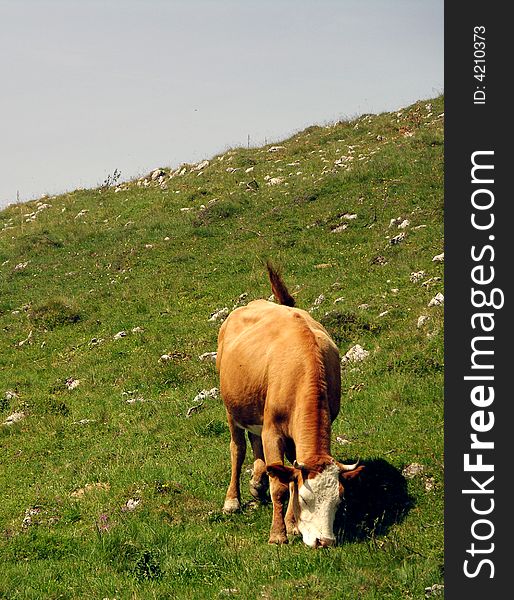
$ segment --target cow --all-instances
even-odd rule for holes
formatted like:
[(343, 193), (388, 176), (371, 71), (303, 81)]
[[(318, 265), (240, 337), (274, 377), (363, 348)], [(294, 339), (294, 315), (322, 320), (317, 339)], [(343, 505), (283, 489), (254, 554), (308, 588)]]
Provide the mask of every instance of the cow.
[[(273, 508), (273, 514), (269, 543), (288, 543), (287, 534), (301, 534), (305, 544), (313, 548), (331, 546), (336, 542), (333, 527), (336, 510), (341, 501), (346, 481), (358, 475), (363, 466), (339, 464), (331, 455), (331, 424), (338, 414), (340, 407), (340, 361), (338, 348), (322, 325), (307, 312), (296, 307), (279, 271), (268, 260), (267, 267), (272, 291), (278, 303), (260, 299), (232, 311), (219, 329), (216, 363), (220, 378), (220, 392), (225, 405), (230, 434), (231, 476), (223, 508), (227, 514), (241, 509), (240, 475), (246, 452), (245, 429), (254, 454), (253, 472), (250, 482), (250, 492), (254, 498), (264, 502), (267, 496), (268, 480)], [(289, 501), (284, 518), (284, 507), (289, 494)], [(284, 455), (292, 465), (284, 465)]]

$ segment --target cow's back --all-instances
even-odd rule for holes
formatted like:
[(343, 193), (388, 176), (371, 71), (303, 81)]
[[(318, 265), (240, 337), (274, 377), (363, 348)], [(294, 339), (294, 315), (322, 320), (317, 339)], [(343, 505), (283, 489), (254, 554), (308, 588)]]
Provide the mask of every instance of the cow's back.
[(309, 385), (309, 379), (322, 375), (326, 387), (332, 421), (339, 411), (340, 379), (338, 350), (325, 329), (306, 312), (300, 309), (279, 305), (263, 300), (257, 300), (233, 311), (222, 325), (218, 338), (217, 368), (220, 372), (221, 393), (227, 409), (236, 421), (244, 427), (262, 424), (264, 410), (273, 411), (279, 417), (283, 414), (290, 415), (295, 403), (294, 390), (301, 392), (301, 385)]

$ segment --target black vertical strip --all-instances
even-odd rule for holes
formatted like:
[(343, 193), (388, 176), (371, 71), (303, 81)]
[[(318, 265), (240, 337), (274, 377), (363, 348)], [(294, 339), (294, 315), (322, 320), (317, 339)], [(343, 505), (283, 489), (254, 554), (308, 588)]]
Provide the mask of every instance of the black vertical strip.
[[(451, 599), (506, 598), (511, 596), (511, 567), (514, 498), (509, 484), (514, 481), (512, 468), (506, 464), (513, 457), (514, 423), (512, 416), (513, 392), (507, 380), (513, 357), (510, 340), (514, 332), (511, 300), (506, 288), (514, 273), (512, 192), (506, 187), (513, 168), (508, 163), (513, 152), (507, 148), (513, 133), (512, 110), (508, 103), (507, 83), (511, 70), (509, 57), (514, 55), (507, 30), (511, 21), (507, 18), (506, 3), (471, 1), (465, 3), (445, 2), (445, 395), (445, 597)], [(477, 182), (472, 182), (472, 153), (487, 152), (475, 155), (475, 162), (495, 168), (475, 170)], [(472, 465), (482, 464), (495, 471), (465, 470), (465, 454)], [(471, 448), (474, 433), (482, 444), (494, 443), (494, 447)], [(484, 292), (473, 296), (477, 305), (484, 299), (491, 306), (473, 307), (472, 288)], [(475, 355), (475, 369), (472, 363), (472, 344), (477, 349), (495, 353)], [(471, 203), (475, 192), (475, 202), (484, 206), (494, 200), (490, 209), (475, 209)], [(482, 231), (472, 225), (473, 212), (476, 224), (486, 227), (494, 216), (494, 224)], [(493, 380), (465, 380), (469, 377), (493, 376)], [(493, 280), (489, 283), (474, 283), (473, 272), (477, 280)], [(494, 388), (494, 400), (486, 407), (492, 392)]]

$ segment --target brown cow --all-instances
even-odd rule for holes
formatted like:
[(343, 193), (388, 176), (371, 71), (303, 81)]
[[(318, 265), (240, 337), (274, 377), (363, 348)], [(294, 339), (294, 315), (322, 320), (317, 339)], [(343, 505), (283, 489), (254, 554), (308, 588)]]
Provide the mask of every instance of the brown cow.
[[(269, 543), (287, 543), (287, 533), (301, 533), (305, 543), (311, 547), (332, 545), (335, 541), (333, 526), (336, 510), (341, 501), (344, 481), (358, 474), (363, 467), (338, 463), (330, 454), (331, 424), (340, 409), (340, 363), (338, 349), (325, 329), (308, 312), (294, 307), (294, 301), (277, 271), (268, 263), (268, 270), (273, 292), (280, 305), (259, 299), (233, 311), (221, 326), (218, 339), (217, 368), (220, 374), (220, 389), (226, 408), (231, 437), (231, 478), (224, 505), (224, 511), (233, 512), (240, 508), (240, 474), (246, 451), (245, 429), (247, 430), (254, 454), (254, 467), (249, 491), (256, 499), (264, 500), (266, 492), (268, 474), (273, 505), (273, 517)], [(289, 491), (291, 495), (284, 520), (283, 509)], [(284, 465), (284, 454), (291, 463), (292, 467)]]

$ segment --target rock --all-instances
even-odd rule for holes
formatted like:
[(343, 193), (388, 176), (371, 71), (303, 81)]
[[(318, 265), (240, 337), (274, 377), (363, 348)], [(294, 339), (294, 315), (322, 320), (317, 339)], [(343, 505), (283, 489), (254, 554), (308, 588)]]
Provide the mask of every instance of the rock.
[(18, 342), (18, 346), (20, 347), (26, 344), (31, 344), (32, 342), (32, 330), (31, 330), (28, 335), (25, 339)]
[(407, 233), (403, 232), (395, 236), (389, 240), (389, 243), (392, 245), (396, 245), (400, 243), (405, 239)]
[(132, 333), (141, 333), (145, 330), (142, 327), (138, 326), (135, 327), (131, 329)]
[(248, 168), (245, 171), (245, 173), (250, 173), (254, 171), (254, 166), (252, 166)]
[(200, 402), (208, 398), (214, 399), (219, 397), (219, 389), (215, 387), (209, 390), (205, 389), (202, 390), (194, 397), (193, 402)]
[(285, 149), (285, 147), (283, 146), (273, 146), (269, 148), (268, 151), (269, 152), (271, 153), (278, 152)]
[(424, 326), (427, 321), (428, 321), (430, 317), (426, 315), (420, 315), (418, 318), (417, 323), (417, 327), (418, 329)]
[(435, 481), (433, 477), (426, 477), (424, 483), (425, 491), (430, 491), (434, 490), (435, 486)]
[(344, 301), (344, 297), (339, 297), (334, 300), (334, 303), (339, 303)]
[(67, 389), (72, 390), (79, 386), (80, 384), (80, 380), (70, 377), (65, 382)]
[(411, 463), (405, 467), (402, 471), (402, 475), (407, 479), (411, 479), (423, 473), (425, 469), (424, 466), (418, 463)]
[(402, 221), (398, 226), (399, 229), (404, 229), (410, 225), (410, 221), (407, 219), (406, 219)]
[(87, 493), (98, 490), (109, 491), (110, 487), (110, 483), (104, 483), (99, 482), (95, 483), (87, 484), (84, 488), (80, 488), (72, 492), (70, 496), (74, 498), (82, 498)]
[(369, 356), (369, 351), (365, 350), (358, 343), (356, 345), (349, 349), (346, 353), (341, 359), (341, 363), (352, 362), (359, 362), (365, 359)]
[(268, 180), (268, 185), (272, 186), (281, 184), (282, 182), (283, 184), (284, 179), (280, 177), (273, 177)]
[(384, 311), (380, 313), (379, 313), (378, 317), (382, 317), (388, 314), (389, 312), (390, 311), (386, 310)]
[(166, 172), (162, 169), (158, 168), (151, 172), (150, 177), (152, 181), (154, 181), (160, 177), (164, 177), (166, 174)]
[(18, 394), (12, 390), (7, 390), (4, 395), (5, 400), (8, 401), (12, 400), (18, 397)]
[(424, 588), (425, 598), (429, 598), (433, 596), (442, 596), (444, 592), (444, 585), (442, 584), (434, 584), (431, 586)]
[(351, 442), (347, 437), (343, 435), (344, 436), (337, 436), (335, 441), (341, 445), (347, 445), (351, 443)]
[(24, 419), (26, 415), (23, 412), (19, 411), (21, 412), (15, 412), (8, 416), (4, 422), (3, 421), (2, 425), (6, 425), (9, 426)]
[(122, 330), (115, 334), (113, 339), (117, 340), (123, 338), (124, 336), (125, 338), (127, 334), (126, 332)]
[(203, 362), (209, 362), (216, 363), (217, 353), (212, 351), (210, 352), (206, 352), (202, 354), (199, 356), (199, 360)]
[(348, 224), (343, 224), (339, 226), (338, 226), (331, 230), (331, 233), (339, 233), (347, 229), (348, 228)]
[(13, 271), (18, 271), (23, 270), (28, 266), (29, 262), (30, 261), (25, 261), (27, 262), (18, 263), (13, 269)]
[(444, 262), (444, 252), (442, 253), (437, 255), (432, 258), (432, 262)]
[(325, 301), (325, 297), (324, 294), (320, 294), (315, 300), (311, 309), (311, 311), (315, 310), (316, 309)]
[(363, 303), (358, 306), (359, 309), (363, 310), (368, 309), (370, 305), (366, 303)]
[(209, 166), (209, 164), (210, 164), (208, 160), (203, 160), (192, 168), (192, 171), (200, 171), (205, 168)]
[(443, 294), (439, 292), (440, 293), (437, 293), (435, 297), (431, 299), (429, 303), (428, 302), (428, 307), (438, 306), (444, 304), (444, 298)]
[(427, 288), (441, 280), (441, 277), (432, 277), (422, 283), (422, 287), (427, 287)]
[(222, 308), (217, 310), (212, 313), (208, 319), (208, 321), (215, 322), (213, 321), (223, 320), (228, 316), (229, 312), (229, 311), (228, 307), (224, 307)]
[(359, 215), (355, 214), (346, 213), (342, 215), (342, 218), (349, 220), (353, 220), (357, 218), (357, 216)]
[(122, 511), (134, 511), (141, 502), (141, 499), (139, 498), (130, 498), (122, 508)]
[(422, 279), (426, 274), (425, 271), (421, 270), (420, 271), (411, 273), (409, 278), (411, 282), (416, 283)]
[(246, 183), (246, 189), (249, 191), (256, 191), (259, 189), (259, 185), (257, 181), (255, 179)]
[(398, 217), (390, 220), (389, 227), (390, 228), (395, 225), (398, 226), (402, 221), (403, 220), (402, 217)]

